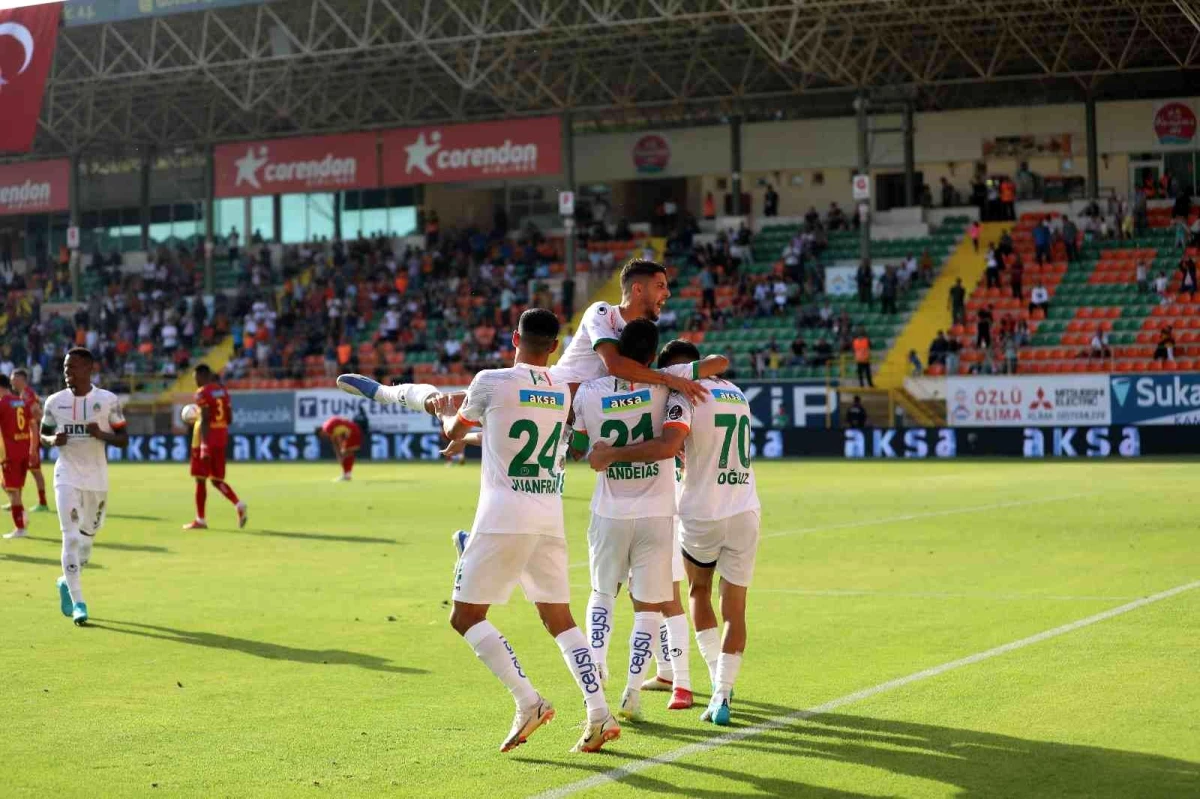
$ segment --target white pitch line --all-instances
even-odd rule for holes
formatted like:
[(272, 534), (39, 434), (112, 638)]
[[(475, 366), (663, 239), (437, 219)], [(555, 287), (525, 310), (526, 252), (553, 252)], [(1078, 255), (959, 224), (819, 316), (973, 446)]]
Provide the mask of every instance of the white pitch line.
[(814, 707), (775, 717), (757, 725), (738, 729), (706, 740), (688, 745), (537, 794), (533, 799), (561, 799), (579, 792), (602, 787), (643, 771), (794, 724), (799, 721), (822, 715), (880, 694), (919, 682), (1075, 631), (1200, 587), (1200, 579), (1034, 635), (857, 691)]
[[(944, 510), (908, 514), (902, 515), (788, 530), (762, 535), (761, 539), (826, 531), (861, 528), (879, 525), (978, 512), (1072, 500), (1093, 495), (1092, 493), (1080, 493), (1062, 496), (1021, 500), (983, 505), (969, 506)], [(573, 569), (587, 567), (587, 560), (569, 564), (569, 568)]]

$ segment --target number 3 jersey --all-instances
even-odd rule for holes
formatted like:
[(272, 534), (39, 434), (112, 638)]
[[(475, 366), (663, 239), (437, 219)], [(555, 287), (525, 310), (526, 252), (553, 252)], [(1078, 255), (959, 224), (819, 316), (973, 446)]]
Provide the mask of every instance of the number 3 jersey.
[[(666, 404), (670, 392), (665, 386), (633, 383), (615, 377), (603, 377), (580, 385), (573, 401), (576, 429), (588, 435), (591, 442), (603, 441), (617, 448), (639, 443), (661, 435), (667, 412)], [(670, 459), (654, 463), (621, 461), (612, 463), (597, 477), (590, 510), (598, 516), (614, 519), (630, 519), (671, 516), (676, 514), (674, 462)], [(697, 363), (669, 367), (663, 371), (682, 377), (695, 379)]]
[(102, 432), (114, 432), (126, 426), (117, 395), (106, 390), (94, 387), (84, 397), (76, 396), (69, 388), (49, 396), (44, 404), (42, 431), (48, 435), (67, 433), (67, 442), (59, 448), (54, 471), (55, 486), (67, 486), (86, 491), (107, 491), (107, 444), (87, 433), (87, 425), (96, 422)]
[(483, 458), (480, 495), (472, 532), (537, 534), (564, 537), (562, 498), (563, 477), (556, 464), (559, 445), (568, 415), (569, 387), (551, 378), (548, 367), (517, 364), (510, 368), (480, 371), (472, 381), (459, 412), (459, 418), (471, 424), (482, 425), (482, 446)]
[(714, 377), (699, 381), (712, 392), (708, 400), (695, 407), (684, 395), (672, 391), (667, 402), (665, 426), (682, 426), (690, 431), (686, 440), (686, 466), (677, 514), (683, 521), (705, 521), (722, 519), (760, 508), (750, 456), (751, 442), (751, 415), (744, 393), (732, 383)]

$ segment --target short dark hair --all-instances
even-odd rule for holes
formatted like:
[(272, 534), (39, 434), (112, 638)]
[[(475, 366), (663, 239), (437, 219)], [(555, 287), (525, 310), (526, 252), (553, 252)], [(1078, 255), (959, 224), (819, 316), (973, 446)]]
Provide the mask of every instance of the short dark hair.
[(4, 374), (0, 373), (0, 389), (11, 390), (11, 382), (9, 376)]
[(623, 291), (627, 291), (634, 281), (642, 278), (651, 277), (658, 274), (666, 275), (666, 269), (662, 264), (652, 261), (641, 259), (630, 259), (622, 268), (620, 274), (620, 283)]
[(539, 308), (529, 308), (521, 314), (518, 325), (518, 330), (524, 347), (538, 353), (549, 353), (553, 348), (559, 336), (560, 324), (556, 315), (550, 310)]
[(195, 374), (210, 375), (212, 374), (212, 369), (206, 363), (201, 363), (196, 365), (193, 371)]
[(640, 318), (629, 322), (624, 328), (620, 335), (617, 346), (619, 354), (641, 364), (648, 364), (653, 361), (658, 348), (659, 334), (657, 325), (648, 319)]
[(13, 370), (11, 374), (12, 377), (22, 377), (28, 381), (29, 377), (29, 371), (23, 367), (20, 367)]
[(66, 357), (74, 356), (78, 358), (81, 358), (93, 363), (95, 359), (92, 353), (88, 348), (82, 347), (73, 347), (66, 352)]
[(657, 364), (659, 369), (671, 366), (700, 360), (700, 353), (696, 345), (689, 341), (681, 339), (676, 339), (667, 343), (660, 352)]

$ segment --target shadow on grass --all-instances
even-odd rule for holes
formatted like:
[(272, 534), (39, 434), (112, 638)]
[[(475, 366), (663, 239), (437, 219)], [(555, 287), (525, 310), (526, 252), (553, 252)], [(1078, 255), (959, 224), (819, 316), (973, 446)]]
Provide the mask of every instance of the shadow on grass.
[(144, 515), (106, 513), (107, 519), (135, 520), (136, 521), (167, 521), (167, 517)]
[[(131, 544), (106, 540), (103, 536), (103, 530), (94, 544), (96, 551), (105, 549), (116, 551), (149, 553), (164, 554), (170, 554), (170, 550), (165, 547), (154, 545)], [(57, 545), (61, 545), (61, 539), (41, 536), (28, 536), (29, 540), (53, 543)]]
[(228, 636), (215, 633), (189, 631), (160, 626), (108, 619), (98, 621), (93, 618), (90, 627), (137, 636), (216, 649), (235, 651), (271, 660), (285, 660), (298, 663), (338, 665), (350, 665), (374, 671), (409, 675), (428, 674), (426, 670), (415, 668), (393, 665), (385, 658), (342, 650), (326, 649), (306, 649)]
[[(4, 560), (16, 563), (21, 563), (30, 565), (47, 566), (51, 566), (60, 571), (60, 574), (62, 568), (61, 559), (55, 559), (24, 555), (16, 553), (4, 553), (0, 555), (0, 560)], [(103, 566), (92, 562), (87, 565), (86, 569), (90, 571), (94, 569), (103, 569)]]
[[(523, 762), (573, 768), (596, 775), (612, 773), (622, 784), (657, 794), (696, 797), (786, 797), (809, 796), (857, 797), (862, 794), (828, 788), (829, 770), (822, 768), (820, 784), (804, 782), (804, 773), (816, 759), (836, 762), (839, 775), (853, 781), (852, 766), (951, 785), (960, 797), (1009, 796), (1082, 796), (1118, 799), (1133, 796), (1195, 796), (1200, 782), (1200, 764), (1158, 755), (1089, 746), (1034, 740), (980, 731), (857, 716), (830, 714), (787, 723), (734, 741), (724, 737), (739, 735), (737, 726), (723, 730), (706, 726), (683, 729), (659, 724), (636, 724), (629, 728), (647, 735), (688, 741), (697, 746), (683, 758), (642, 770), (644, 758), (621, 754), (617, 743), (610, 763), (590, 763), (582, 759), (544, 760), (517, 757)], [(716, 737), (733, 754), (746, 757), (744, 769), (718, 768), (705, 764), (704, 750), (718, 744)], [(741, 784), (743, 791), (696, 788), (707, 778)], [(682, 774), (695, 775), (680, 786)], [(739, 714), (735, 700), (735, 721)]]
[(378, 537), (328, 534), (308, 532), (265, 530), (214, 529), (209, 532), (222, 532), (255, 536), (261, 536), (316, 541), (325, 541), (341, 543), (400, 545), (396, 540)]

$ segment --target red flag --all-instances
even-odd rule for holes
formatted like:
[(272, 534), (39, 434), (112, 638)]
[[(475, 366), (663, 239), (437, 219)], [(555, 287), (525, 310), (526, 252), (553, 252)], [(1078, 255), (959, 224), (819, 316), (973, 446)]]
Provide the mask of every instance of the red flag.
[(0, 151), (28, 152), (32, 147), (46, 82), (52, 62), (61, 11), (61, 2), (0, 11), (0, 120)]

